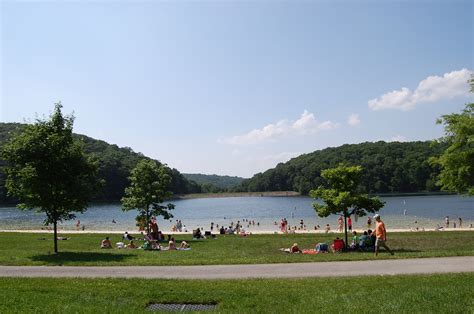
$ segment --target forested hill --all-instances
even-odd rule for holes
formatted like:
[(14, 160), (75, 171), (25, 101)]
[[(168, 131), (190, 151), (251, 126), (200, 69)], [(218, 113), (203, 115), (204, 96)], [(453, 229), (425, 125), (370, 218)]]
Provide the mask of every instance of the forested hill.
[(251, 178), (242, 182), (234, 191), (284, 191), (293, 190), (305, 194), (322, 184), (323, 180), (320, 176), (322, 170), (334, 167), (341, 163), (346, 163), (350, 165), (361, 165), (363, 169), (362, 190), (367, 193), (407, 193), (439, 190), (435, 183), (435, 177), (440, 171), (430, 166), (428, 158), (441, 153), (445, 147), (439, 143), (435, 146), (430, 142), (392, 142), (388, 143), (382, 141), (373, 143), (349, 144), (334, 148), (328, 148), (299, 156), (285, 163), (280, 163), (274, 168), (255, 175)]
[(191, 174), (183, 173), (184, 176), (189, 180), (195, 181), (196, 183), (200, 184), (205, 188), (207, 186), (225, 190), (233, 188), (242, 182), (245, 179), (240, 177), (234, 176), (224, 176), (218, 175), (212, 174), (214, 175), (198, 174)]
[[(138, 161), (143, 158), (147, 158), (142, 154), (134, 152), (131, 148), (121, 148), (116, 145), (111, 145), (104, 141), (98, 140), (82, 135), (77, 134), (74, 136), (84, 143), (83, 147), (86, 153), (95, 155), (99, 162), (99, 176), (105, 180), (105, 185), (96, 197), (95, 201), (116, 201), (120, 200), (128, 183), (128, 177)], [(174, 194), (201, 193), (201, 185), (187, 179), (176, 169), (169, 169), (172, 180), (170, 189)], [(10, 138), (13, 133), (19, 132), (24, 128), (25, 124), (13, 123), (0, 123), (0, 148)], [(6, 197), (6, 191), (4, 187), (5, 175), (3, 169), (5, 162), (0, 159), (0, 203), (7, 203), (15, 201)]]

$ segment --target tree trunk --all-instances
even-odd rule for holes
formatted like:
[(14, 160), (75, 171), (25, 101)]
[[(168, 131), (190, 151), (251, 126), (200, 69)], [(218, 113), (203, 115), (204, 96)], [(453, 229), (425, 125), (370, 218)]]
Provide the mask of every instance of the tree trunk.
[(149, 208), (147, 205), (146, 214), (146, 222), (147, 230), (147, 234), (150, 234), (150, 217), (148, 208)]
[(54, 253), (56, 254), (58, 253), (57, 236), (57, 220), (54, 220), (53, 224), (54, 230)]
[(348, 241), (347, 226), (347, 212), (344, 212), (344, 220), (345, 236), (345, 246), (347, 249), (348, 245)]

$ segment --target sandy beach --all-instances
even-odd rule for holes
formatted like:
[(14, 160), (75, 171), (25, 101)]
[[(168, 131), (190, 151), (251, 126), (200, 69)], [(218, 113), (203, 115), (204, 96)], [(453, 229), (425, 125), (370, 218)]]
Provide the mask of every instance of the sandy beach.
[[(58, 229), (58, 233), (77, 234), (121, 234), (127, 231), (132, 234), (139, 234), (140, 232), (136, 231), (132, 231), (126, 230), (122, 231), (112, 230), (88, 230), (82, 231), (62, 229)], [(474, 228), (450, 228), (442, 230), (437, 230), (433, 228), (425, 228), (424, 230), (402, 229), (392, 229), (388, 228), (386, 232), (427, 232), (432, 231), (445, 232), (468, 231), (474, 231)], [(11, 232), (16, 233), (53, 233), (53, 230), (44, 230), (38, 229), (22, 230), (20, 229), (8, 230), (0, 230), (0, 233), (7, 233)], [(286, 233), (287, 234), (323, 234), (327, 232), (324, 230), (297, 230)], [(281, 235), (286, 234), (279, 231), (271, 230), (259, 230), (255, 231), (248, 232), (248, 234), (279, 234)], [(170, 231), (162, 230), (163, 233), (168, 234), (192, 234), (192, 232), (174, 232)], [(334, 234), (345, 234), (342, 232), (330, 231), (327, 233)], [(353, 229), (359, 233), (363, 233), (364, 229)], [(220, 234), (217, 232), (213, 232), (213, 234)]]

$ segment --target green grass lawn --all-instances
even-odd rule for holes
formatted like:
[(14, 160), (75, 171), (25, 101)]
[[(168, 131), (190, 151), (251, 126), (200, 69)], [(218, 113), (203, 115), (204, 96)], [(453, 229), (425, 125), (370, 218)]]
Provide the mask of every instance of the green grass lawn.
[(0, 278), (0, 313), (85, 313), (109, 313), (144, 312), (147, 305), (151, 303), (217, 303), (218, 312), (287, 313), (318, 313), (322, 312), (357, 313), (474, 313), (473, 292), (474, 273), (456, 274), (403, 276), (349, 277), (345, 278), (304, 279), (228, 280), (209, 281), (193, 280), (102, 279), (60, 279), (44, 278), (38, 279)]
[[(122, 249), (103, 250), (99, 248), (101, 241), (106, 235), (94, 234), (60, 234), (71, 238), (66, 241), (59, 241), (59, 255), (51, 254), (53, 250), (52, 234), (12, 233), (0, 233), (1, 244), (0, 251), (0, 265), (164, 265), (194, 265), (227, 264), (283, 263), (296, 262), (311, 262), (345, 260), (365, 260), (374, 258), (373, 253), (354, 252), (339, 254), (328, 254), (308, 255), (283, 253), (278, 250), (282, 247), (288, 247), (296, 241), (302, 248), (313, 248), (317, 242), (331, 242), (335, 235), (327, 234), (258, 235), (254, 235), (244, 238), (236, 236), (219, 236), (215, 239), (193, 241), (190, 236), (177, 236), (178, 241), (184, 239), (190, 243), (192, 250), (188, 251), (150, 251)], [(396, 251), (393, 257), (383, 251), (378, 258), (401, 258), (424, 257), (459, 256), (474, 256), (474, 232), (433, 232), (389, 233), (388, 245)], [(113, 243), (120, 241), (122, 235), (110, 235)]]

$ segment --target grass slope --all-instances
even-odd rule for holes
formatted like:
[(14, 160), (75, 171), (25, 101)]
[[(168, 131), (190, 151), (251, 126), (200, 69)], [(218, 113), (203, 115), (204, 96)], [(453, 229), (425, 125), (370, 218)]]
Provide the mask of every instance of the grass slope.
[[(188, 251), (146, 251), (121, 249), (101, 250), (99, 246), (101, 241), (105, 236), (100, 234), (84, 234), (60, 235), (71, 237), (66, 241), (59, 241), (59, 255), (52, 254), (53, 243), (51, 234), (13, 233), (0, 233), (0, 240), (5, 245), (0, 246), (0, 265), (105, 265), (109, 266), (124, 265), (196, 265), (229, 264), (285, 263), (300, 262), (311, 262), (345, 260), (368, 260), (374, 258), (373, 253), (363, 252), (356, 252), (340, 254), (330, 254), (308, 255), (282, 253), (278, 249), (282, 247), (288, 247), (296, 241), (302, 248), (313, 248), (317, 242), (325, 242), (329, 243), (337, 236), (334, 234), (303, 234), (281, 235), (252, 235), (246, 238), (235, 236), (219, 236), (215, 239), (201, 240), (191, 240), (189, 235), (177, 237), (178, 242), (184, 239), (190, 243), (192, 250)], [(388, 245), (396, 252), (394, 257), (382, 251), (378, 258), (397, 258), (460, 256), (474, 256), (474, 232), (465, 231), (463, 232), (438, 232), (388, 233)], [(112, 243), (121, 241), (121, 235), (110, 235)]]
[(318, 313), (322, 312), (341, 313), (401, 313), (472, 313), (474, 309), (473, 287), (474, 273), (457, 274), (375, 277), (365, 277), (281, 280), (277, 279), (263, 280), (239, 280), (213, 281), (114, 279), (34, 279), (0, 278), (0, 313), (142, 313), (149, 303), (217, 303), (219, 312), (262, 313)]

